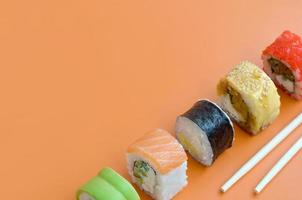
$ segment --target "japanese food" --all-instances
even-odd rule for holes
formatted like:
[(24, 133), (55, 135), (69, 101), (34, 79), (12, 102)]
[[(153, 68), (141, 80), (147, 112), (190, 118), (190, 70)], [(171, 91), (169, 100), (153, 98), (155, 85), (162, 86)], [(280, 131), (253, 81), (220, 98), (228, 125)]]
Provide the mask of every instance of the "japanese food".
[(234, 132), (233, 125), (227, 114), (214, 103), (208, 100), (199, 100), (188, 111), (178, 117), (177, 116), (175, 128), (177, 138), (183, 146), (192, 156), (195, 159), (205, 166), (209, 166), (212, 165), (216, 158), (223, 152), (227, 149), (231, 147), (234, 139)]
[(183, 148), (174, 137), (171, 136), (167, 131), (160, 129), (156, 129), (156, 130), (148, 133), (129, 146), (127, 154), (128, 168), (129, 173), (134, 183), (135, 183), (148, 194), (157, 200), (168, 200), (172, 198), (184, 187), (187, 185), (187, 178), (186, 174), (187, 166), (187, 157)]
[(280, 108), (280, 98), (277, 92), (277, 89), (271, 79), (259, 68), (255, 65), (247, 61), (243, 61), (234, 68), (225, 78), (221, 79), (217, 87), (217, 92), (220, 98), (220, 103), (222, 107), (229, 115), (232, 119), (238, 123), (238, 125), (250, 133), (254, 135), (258, 133), (274, 121), (274, 119), (278, 116)]
[(140, 200), (140, 197), (130, 183), (111, 168), (103, 168), (97, 176), (93, 178), (79, 189), (77, 193), (77, 200), (111, 200), (109, 199), (116, 200)]
[(285, 31), (269, 46), (263, 51), (262, 57), (264, 66), (264, 70), (280, 88), (287, 92), (290, 96), (296, 98), (294, 99), (302, 100), (302, 42), (301, 38), (297, 35), (288, 31)]

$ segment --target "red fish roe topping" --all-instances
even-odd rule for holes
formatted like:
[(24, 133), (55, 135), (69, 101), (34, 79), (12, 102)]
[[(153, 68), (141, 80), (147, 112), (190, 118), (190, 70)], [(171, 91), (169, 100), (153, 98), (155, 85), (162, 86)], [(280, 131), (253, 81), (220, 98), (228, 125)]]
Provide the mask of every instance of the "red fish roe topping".
[(274, 42), (263, 51), (263, 55), (261, 56), (272, 56), (278, 59), (283, 62), (288, 64), (292, 71), (294, 71), (300, 75), (299, 78), (302, 79), (302, 39), (297, 35), (288, 31), (284, 31)]

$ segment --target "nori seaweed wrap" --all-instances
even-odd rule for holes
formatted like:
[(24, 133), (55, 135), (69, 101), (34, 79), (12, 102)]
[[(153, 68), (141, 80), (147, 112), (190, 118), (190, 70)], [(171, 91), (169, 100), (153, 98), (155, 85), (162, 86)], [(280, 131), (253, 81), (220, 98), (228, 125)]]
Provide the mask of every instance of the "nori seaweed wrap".
[(188, 111), (178, 117), (177, 117), (175, 129), (177, 138), (184, 147), (193, 157), (195, 159), (204, 165), (208, 166), (212, 165), (216, 158), (223, 152), (227, 149), (231, 147), (234, 139), (234, 131), (232, 122), (228, 116), (219, 106), (212, 102), (208, 100), (199, 100)]

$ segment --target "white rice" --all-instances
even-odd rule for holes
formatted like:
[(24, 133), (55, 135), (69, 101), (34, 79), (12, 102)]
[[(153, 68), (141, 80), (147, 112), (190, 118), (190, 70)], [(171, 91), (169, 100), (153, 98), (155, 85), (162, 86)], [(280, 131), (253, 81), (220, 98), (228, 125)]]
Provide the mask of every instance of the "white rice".
[(228, 111), (228, 114), (236, 121), (240, 122), (244, 122), (244, 117), (243, 119), (242, 114), (237, 111), (233, 106), (231, 102), (230, 95), (228, 94), (223, 95), (220, 99), (220, 104), (223, 109)]
[(89, 193), (83, 192), (79, 195), (79, 200), (96, 200), (88, 194)]
[[(176, 135), (178, 140), (181, 141), (181, 137), (185, 137), (186, 141), (188, 141), (190, 146), (189, 147), (186, 143), (182, 142), (181, 143), (186, 150), (198, 161), (203, 164), (207, 166), (211, 165), (213, 161), (213, 151), (210, 143), (206, 134), (203, 130), (201, 130), (199, 126), (194, 123), (194, 122), (187, 118), (182, 116), (179, 116), (176, 121), (175, 132), (176, 130)], [(191, 149), (194, 148), (194, 151)]]
[[(137, 184), (139, 187), (156, 200), (169, 200), (173, 198), (180, 190), (187, 185), (187, 177), (186, 173), (187, 167), (187, 162), (185, 162), (178, 167), (172, 170), (165, 174), (161, 174), (150, 161), (133, 153), (128, 153), (127, 156), (128, 167), (128, 171), (131, 177), (133, 182)], [(144, 179), (144, 183), (142, 186), (133, 175), (133, 169), (135, 161), (139, 161), (137, 160), (141, 160), (147, 163), (155, 170), (156, 174), (154, 178), (150, 178)]]
[(295, 92), (294, 91), (294, 82), (290, 81), (291, 80), (286, 79), (281, 75), (276, 75), (276, 79), (279, 83), (281, 85), (288, 91), (291, 93)]

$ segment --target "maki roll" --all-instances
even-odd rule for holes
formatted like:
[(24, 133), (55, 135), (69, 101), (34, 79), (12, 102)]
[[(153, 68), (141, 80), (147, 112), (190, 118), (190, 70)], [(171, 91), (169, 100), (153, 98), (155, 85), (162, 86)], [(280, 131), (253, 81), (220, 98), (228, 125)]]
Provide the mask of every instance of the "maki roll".
[(264, 70), (280, 88), (287, 92), (290, 96), (298, 100), (302, 100), (302, 42), (301, 38), (297, 35), (288, 31), (284, 31), (273, 43), (264, 50), (262, 55)]
[(233, 120), (237, 122), (239, 126), (248, 132), (254, 135), (256, 134), (273, 122), (276, 117), (278, 116), (280, 108), (280, 98), (277, 92), (277, 89), (271, 79), (259, 68), (255, 65), (247, 61), (243, 61), (234, 68), (225, 78), (221, 79), (217, 87), (217, 92), (220, 98), (220, 103), (222, 107), (229, 115)]
[(178, 117), (177, 116), (175, 128), (177, 138), (183, 146), (193, 157), (195, 159), (205, 166), (209, 166), (212, 165), (216, 158), (223, 152), (227, 149), (231, 147), (234, 139), (234, 131), (233, 126), (231, 121), (227, 115), (219, 106), (212, 102), (208, 100), (200, 100), (193, 105), (188, 111)]
[(115, 200), (140, 200), (140, 197), (130, 183), (111, 168), (105, 168), (101, 170), (97, 176), (93, 178), (80, 188), (77, 193), (77, 200), (110, 200), (108, 199)]
[(171, 136), (167, 131), (160, 129), (155, 129), (157, 130), (148, 133), (130, 145), (127, 152), (128, 170), (133, 182), (135, 183), (148, 194), (157, 200), (169, 200), (179, 192), (183, 187), (187, 185), (187, 178), (186, 174), (187, 166), (187, 157), (184, 150), (174, 137)]

